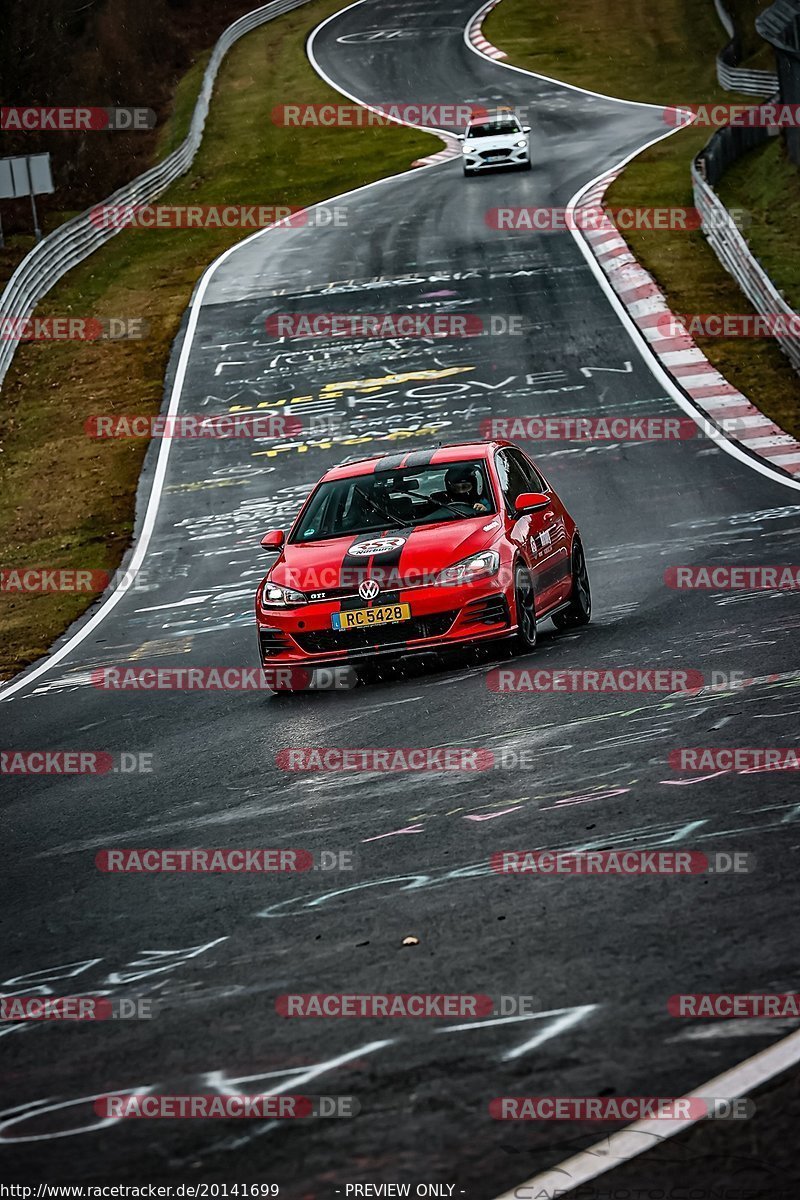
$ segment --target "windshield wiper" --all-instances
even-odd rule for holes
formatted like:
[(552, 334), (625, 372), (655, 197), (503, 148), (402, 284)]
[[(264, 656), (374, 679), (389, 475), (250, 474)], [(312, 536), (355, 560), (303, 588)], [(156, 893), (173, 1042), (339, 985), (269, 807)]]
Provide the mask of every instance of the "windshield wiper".
[(361, 497), (377, 512), (388, 519), (391, 523), (391, 528), (403, 528), (406, 523), (399, 519), (397, 515), (393, 515), (379, 505), (365, 492), (356, 485), (353, 492)]

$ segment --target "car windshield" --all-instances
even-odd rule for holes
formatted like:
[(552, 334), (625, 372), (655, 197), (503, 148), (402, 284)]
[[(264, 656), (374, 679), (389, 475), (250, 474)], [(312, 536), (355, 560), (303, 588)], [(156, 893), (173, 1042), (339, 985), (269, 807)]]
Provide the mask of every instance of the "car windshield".
[(483, 461), (472, 460), (417, 468), (384, 471), (320, 483), (289, 541), (302, 544), (351, 535), (461, 520), (494, 514), (496, 506)]
[(521, 128), (514, 118), (499, 118), (495, 120), (469, 126), (466, 135), (468, 139), (519, 133)]

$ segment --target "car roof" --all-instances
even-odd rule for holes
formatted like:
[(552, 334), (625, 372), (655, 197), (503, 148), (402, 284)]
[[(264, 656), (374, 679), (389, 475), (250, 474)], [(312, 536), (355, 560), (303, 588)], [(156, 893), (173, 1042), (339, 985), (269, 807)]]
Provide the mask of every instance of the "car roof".
[(498, 107), (493, 109), (489, 109), (480, 114), (473, 114), (470, 124), (480, 124), (504, 118), (512, 117), (517, 118), (516, 111), (510, 107)]
[(471, 459), (485, 460), (489, 457), (493, 449), (513, 443), (498, 440), (486, 441), (478, 440), (444, 445), (423, 449), (388, 453), (347, 461), (329, 469), (321, 479), (325, 481), (377, 474), (401, 469), (443, 464)]

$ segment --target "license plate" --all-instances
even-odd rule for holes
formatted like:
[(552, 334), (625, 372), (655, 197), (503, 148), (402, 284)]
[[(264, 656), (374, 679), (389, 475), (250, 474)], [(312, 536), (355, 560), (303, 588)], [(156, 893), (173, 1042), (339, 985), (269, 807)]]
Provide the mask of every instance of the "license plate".
[(410, 618), (411, 614), (410, 606), (406, 604), (396, 604), (364, 609), (349, 610), (332, 614), (331, 621), (333, 629), (342, 630), (358, 628), (401, 622)]

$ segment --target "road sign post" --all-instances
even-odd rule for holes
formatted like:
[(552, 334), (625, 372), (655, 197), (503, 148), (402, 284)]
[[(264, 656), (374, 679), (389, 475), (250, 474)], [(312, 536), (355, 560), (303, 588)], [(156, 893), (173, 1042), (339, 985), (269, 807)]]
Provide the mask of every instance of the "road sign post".
[[(54, 189), (50, 167), (50, 154), (37, 154), (0, 159), (0, 199), (18, 198), (30, 196), (34, 230), (37, 242), (42, 236), (35, 201), (35, 195), (52, 193)], [(2, 232), (0, 228), (0, 247), (3, 243)]]

